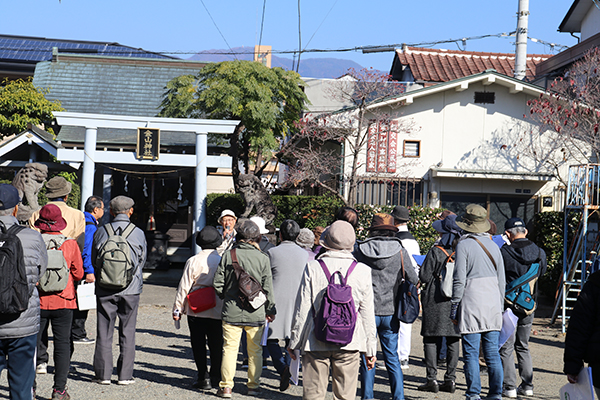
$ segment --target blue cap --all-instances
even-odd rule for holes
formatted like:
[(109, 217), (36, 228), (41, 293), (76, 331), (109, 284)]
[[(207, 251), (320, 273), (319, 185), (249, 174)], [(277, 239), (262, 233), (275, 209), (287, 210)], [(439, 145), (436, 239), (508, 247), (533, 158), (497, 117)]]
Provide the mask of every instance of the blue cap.
[(21, 201), (18, 191), (13, 185), (9, 184), (0, 184), (0, 210), (5, 210), (13, 208)]
[(524, 221), (521, 218), (515, 217), (506, 221), (505, 226), (505, 230), (508, 230), (517, 227), (524, 227), (526, 226)]

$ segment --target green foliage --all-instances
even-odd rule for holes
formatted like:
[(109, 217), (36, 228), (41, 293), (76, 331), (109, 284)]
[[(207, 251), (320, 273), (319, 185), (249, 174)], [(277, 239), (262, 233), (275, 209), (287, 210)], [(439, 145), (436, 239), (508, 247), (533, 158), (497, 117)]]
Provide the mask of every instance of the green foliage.
[(175, 78), (168, 82), (165, 88), (166, 89), (160, 106), (161, 110), (158, 115), (160, 117), (183, 118), (201, 118), (194, 106), (196, 100), (197, 80), (194, 75), (184, 75)]
[(223, 210), (228, 209), (233, 211), (238, 216), (244, 211), (245, 207), (244, 203), (240, 195), (234, 194), (211, 193), (207, 195), (206, 201), (207, 217), (207, 225), (216, 226), (218, 225), (217, 220)]
[[(81, 201), (81, 190), (80, 185), (77, 184), (78, 177), (75, 172), (70, 173), (65, 171), (62, 171), (57, 174), (47, 178), (48, 180), (54, 176), (60, 176), (64, 177), (67, 181), (71, 182), (72, 186), (71, 192), (67, 199), (67, 204), (71, 207), (76, 209), (80, 209)], [(38, 194), (38, 203), (42, 206), (48, 203), (49, 200), (46, 195), (46, 186), (44, 185)]]
[(20, 133), (26, 129), (28, 122), (37, 125), (44, 123), (48, 126), (53, 117), (52, 113), (55, 111), (62, 111), (63, 109), (58, 101), (49, 101), (43, 96), (48, 92), (35, 87), (30, 79), (24, 80), (19, 79), (14, 81), (4, 80), (0, 86), (0, 135), (7, 135)]
[[(548, 267), (546, 274), (539, 279), (539, 287), (542, 292), (549, 297), (554, 298), (556, 294), (557, 287), (562, 275), (563, 263), (564, 212), (545, 212), (536, 214), (533, 220), (533, 231), (528, 237), (546, 252)], [(579, 224), (581, 217), (581, 213), (570, 213), (568, 222), (569, 236), (569, 242), (570, 242)]]

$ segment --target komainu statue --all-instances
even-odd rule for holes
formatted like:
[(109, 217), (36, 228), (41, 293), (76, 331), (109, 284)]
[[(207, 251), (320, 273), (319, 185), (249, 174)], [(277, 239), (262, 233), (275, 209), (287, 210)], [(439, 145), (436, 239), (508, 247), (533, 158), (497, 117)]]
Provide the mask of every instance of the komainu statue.
[(46, 165), (38, 163), (28, 163), (20, 170), (18, 172), (13, 180), (12, 185), (17, 189), (22, 200), (19, 206), (17, 218), (20, 221), (25, 221), (29, 219), (32, 213), (40, 209), (41, 207), (38, 202), (38, 194), (45, 182), (48, 175), (48, 168)]
[(257, 216), (262, 217), (265, 221), (266, 225), (271, 225), (276, 217), (277, 210), (270, 197), (267, 191), (261, 182), (259, 178), (251, 174), (240, 174), (239, 177), (238, 184), (240, 193), (245, 203), (245, 210), (241, 217), (245, 218), (249, 217), (254, 208)]

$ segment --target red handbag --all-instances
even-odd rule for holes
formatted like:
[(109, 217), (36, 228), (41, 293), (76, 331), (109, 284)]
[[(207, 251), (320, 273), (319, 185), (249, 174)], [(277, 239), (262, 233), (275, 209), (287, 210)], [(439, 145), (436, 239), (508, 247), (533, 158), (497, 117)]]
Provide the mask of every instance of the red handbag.
[(187, 296), (187, 301), (190, 308), (192, 312), (197, 313), (216, 307), (216, 296), (214, 288), (215, 287), (209, 286), (208, 287), (204, 287), (191, 292)]

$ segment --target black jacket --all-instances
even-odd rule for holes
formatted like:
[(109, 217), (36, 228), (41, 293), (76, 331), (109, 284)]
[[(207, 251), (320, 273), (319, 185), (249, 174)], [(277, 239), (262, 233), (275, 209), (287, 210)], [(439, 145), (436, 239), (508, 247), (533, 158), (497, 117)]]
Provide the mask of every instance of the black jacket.
[(572, 312), (570, 318), (565, 341), (564, 364), (564, 372), (567, 374), (577, 375), (583, 366), (584, 361), (591, 365), (593, 368), (600, 365), (600, 271), (592, 274), (584, 285)]
[(506, 280), (507, 285), (514, 280), (527, 273), (531, 264), (539, 260), (540, 266), (538, 277), (544, 275), (547, 268), (546, 253), (529, 239), (523, 238), (514, 240), (510, 245), (505, 245), (501, 247), (501, 252), (503, 256)]

